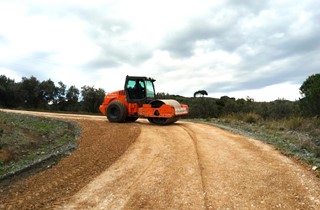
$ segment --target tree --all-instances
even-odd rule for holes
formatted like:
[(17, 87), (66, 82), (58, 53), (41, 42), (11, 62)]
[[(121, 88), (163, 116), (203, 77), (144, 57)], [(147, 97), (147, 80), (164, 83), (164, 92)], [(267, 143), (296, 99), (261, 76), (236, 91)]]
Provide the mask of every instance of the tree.
[(90, 112), (94, 113), (99, 112), (99, 107), (103, 101), (105, 95), (105, 91), (103, 89), (99, 88), (100, 89), (96, 89), (93, 87), (88, 86), (84, 86), (81, 88), (82, 102), (82, 106), (84, 111)]
[(168, 94), (170, 93), (159, 92), (157, 93), (156, 94), (156, 98), (161, 99), (170, 99), (168, 98), (173, 97)]
[(66, 97), (65, 99), (66, 93), (66, 85), (65, 85), (62, 81), (58, 82), (59, 87), (58, 85), (57, 90), (56, 100), (58, 104), (65, 101)]
[(309, 115), (310, 116), (320, 115), (320, 74), (315, 74), (310, 76), (304, 81), (304, 82), (300, 88), (300, 92), (303, 97), (299, 102), (301, 107), (305, 114)]
[(42, 108), (48, 108), (48, 105), (53, 103), (53, 102), (56, 97), (57, 93), (57, 89), (54, 83), (51, 79), (50, 79), (46, 81), (42, 81), (39, 86), (40, 92), (40, 98), (42, 106)]
[(203, 98), (204, 95), (208, 95), (207, 91), (203, 90), (198, 90), (200, 91), (196, 91), (194, 94), (194, 98), (195, 97), (199, 95), (201, 95)]
[(9, 108), (17, 107), (19, 103), (16, 96), (17, 85), (14, 80), (11, 79), (6, 77), (5, 75), (0, 75), (0, 106), (4, 107)]
[(36, 77), (32, 76), (29, 78), (23, 77), (21, 82), (19, 94), (23, 102), (23, 107), (28, 108), (38, 108), (41, 100), (40, 93), (40, 89), (39, 87), (40, 83), (37, 79)]
[(70, 111), (78, 111), (78, 103), (80, 91), (75, 86), (71, 86), (67, 91), (66, 98), (66, 102), (67, 110)]
[(58, 81), (58, 86), (56, 88), (56, 93), (54, 101), (54, 103), (53, 103), (56, 110), (62, 111), (66, 111), (66, 86), (61, 80), (59, 83)]

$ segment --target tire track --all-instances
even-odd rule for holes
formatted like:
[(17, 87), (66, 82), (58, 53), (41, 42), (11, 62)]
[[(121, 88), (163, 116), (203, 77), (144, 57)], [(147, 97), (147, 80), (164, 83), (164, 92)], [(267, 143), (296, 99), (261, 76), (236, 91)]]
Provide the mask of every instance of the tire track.
[(208, 202), (207, 193), (207, 189), (206, 185), (204, 181), (204, 172), (203, 174), (204, 167), (202, 164), (201, 156), (199, 150), (197, 143), (198, 145), (198, 140), (196, 135), (195, 132), (186, 125), (184, 124), (179, 125), (186, 131), (192, 140), (195, 152), (196, 152), (197, 159), (199, 167), (201, 182), (202, 187), (204, 196), (204, 203), (205, 209), (208, 209)]
[(193, 141), (185, 130), (178, 125), (174, 125), (162, 127), (151, 125), (144, 121), (140, 121), (142, 130), (140, 136), (137, 140), (129, 149), (116, 163), (70, 199), (65, 205), (61, 206), (62, 209), (84, 209), (88, 208), (95, 209), (205, 209), (203, 188), (201, 182), (201, 174)]
[(272, 147), (261, 142), (228, 132), (212, 126), (194, 123), (186, 123), (186, 127), (195, 132), (191, 134), (196, 136), (198, 152), (200, 156), (202, 168), (202, 177), (206, 191), (206, 200), (207, 208), (220, 209), (277, 209), (281, 208), (288, 209), (320, 209), (320, 183), (318, 178), (312, 173), (289, 158), (284, 156)]

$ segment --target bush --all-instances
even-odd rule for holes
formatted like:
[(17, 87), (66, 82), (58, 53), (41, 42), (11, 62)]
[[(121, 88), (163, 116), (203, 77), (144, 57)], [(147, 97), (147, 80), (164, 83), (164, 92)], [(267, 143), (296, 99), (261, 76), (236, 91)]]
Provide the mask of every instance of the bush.
[(262, 119), (261, 116), (255, 113), (248, 113), (244, 115), (244, 121), (248, 123), (256, 123), (260, 121)]
[(286, 126), (284, 127), (286, 127), (290, 130), (298, 130), (302, 127), (304, 123), (304, 119), (300, 117), (293, 117), (291, 118), (286, 121), (285, 122)]
[(257, 123), (262, 120), (262, 117), (258, 114), (251, 112), (249, 113), (232, 113), (227, 115), (223, 117), (223, 120), (230, 122), (234, 121), (234, 120), (238, 121), (242, 121), (248, 123)]

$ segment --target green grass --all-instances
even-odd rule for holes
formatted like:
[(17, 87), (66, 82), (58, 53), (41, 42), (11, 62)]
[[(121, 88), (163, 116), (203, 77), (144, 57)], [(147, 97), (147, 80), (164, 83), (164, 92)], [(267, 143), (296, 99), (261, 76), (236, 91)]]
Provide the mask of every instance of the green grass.
[(0, 178), (12, 173), (14, 173), (41, 161), (62, 153), (76, 146), (75, 140), (79, 133), (79, 128), (72, 123), (50, 118), (32, 116), (12, 113), (0, 112)]

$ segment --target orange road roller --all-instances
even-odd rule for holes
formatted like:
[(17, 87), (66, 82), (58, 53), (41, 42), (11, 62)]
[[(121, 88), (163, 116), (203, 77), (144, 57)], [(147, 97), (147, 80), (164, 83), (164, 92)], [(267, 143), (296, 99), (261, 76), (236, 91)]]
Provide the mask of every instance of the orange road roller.
[(180, 104), (178, 101), (169, 99), (156, 99), (154, 85), (155, 79), (147, 77), (130, 76), (126, 76), (124, 90), (116, 91), (105, 95), (104, 102), (100, 105), (99, 109), (102, 114), (107, 116), (107, 119), (111, 122), (119, 123), (136, 121), (139, 117), (146, 118), (152, 123), (160, 125), (165, 125), (173, 123), (180, 119), (180, 117), (188, 115), (189, 109), (186, 104)]

